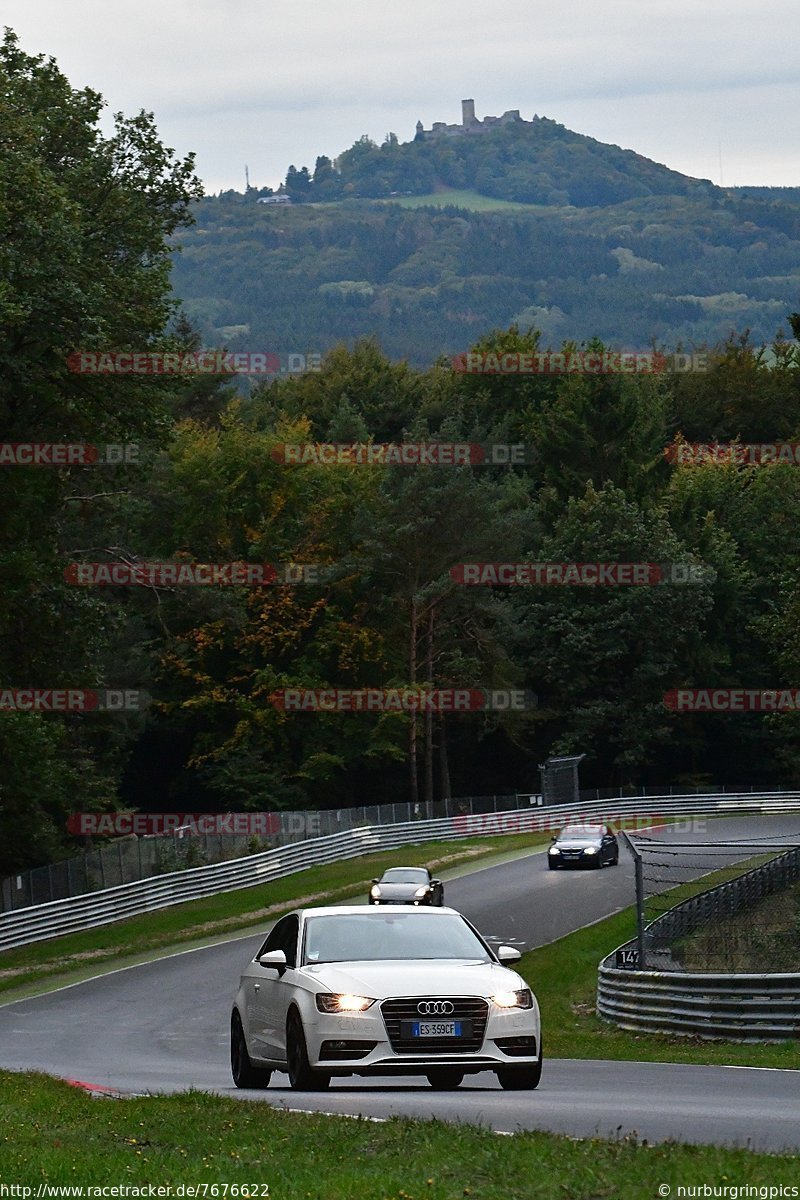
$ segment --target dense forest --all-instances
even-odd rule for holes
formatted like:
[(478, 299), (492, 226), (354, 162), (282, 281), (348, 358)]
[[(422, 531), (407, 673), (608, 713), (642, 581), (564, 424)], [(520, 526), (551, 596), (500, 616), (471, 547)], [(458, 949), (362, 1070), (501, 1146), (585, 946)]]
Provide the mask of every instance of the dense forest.
[[(601, 207), (533, 206), (480, 212), (457, 206), (406, 208), (398, 201), (351, 200), (275, 207), (259, 204), (257, 193), (208, 197), (192, 207), (196, 225), (178, 234), (172, 287), (207, 342), (235, 348), (321, 354), (342, 340), (373, 337), (388, 355), (425, 369), (441, 355), (464, 351), (485, 328), (535, 327), (551, 342), (595, 336), (622, 347), (715, 345), (736, 330), (749, 329), (756, 341), (769, 341), (795, 307), (800, 278), (800, 207), (795, 201), (762, 199), (699, 186), (679, 194), (651, 194)], [(446, 191), (432, 198), (442, 202), (465, 195)], [(485, 147), (494, 133), (474, 140)]]
[[(606, 275), (606, 297), (618, 297), (608, 232), (551, 216), (530, 219), (404, 211), (397, 206), (272, 211), (199, 198), (192, 165), (162, 148), (148, 114), (120, 121), (109, 138), (98, 133), (99, 96), (73, 91), (53, 65), (26, 56), (8, 35), (0, 53), (13, 138), (0, 143), (3, 221), (10, 234), (0, 251), (0, 439), (4, 443), (135, 443), (142, 452), (132, 465), (0, 467), (0, 678), (5, 688), (131, 688), (152, 697), (141, 713), (1, 712), (0, 873), (43, 862), (69, 850), (66, 819), (75, 808), (205, 811), (312, 807), (538, 789), (538, 764), (553, 753), (584, 752), (583, 785), (635, 787), (701, 782), (796, 786), (800, 775), (800, 730), (796, 713), (678, 713), (663, 702), (674, 687), (790, 687), (798, 685), (800, 474), (791, 464), (677, 463), (666, 450), (676, 441), (796, 441), (800, 433), (800, 371), (795, 340), (774, 336), (779, 327), (800, 331), (795, 291), (775, 309), (767, 346), (743, 331), (720, 344), (706, 372), (649, 374), (469, 375), (443, 358), (415, 366), (369, 338), (347, 314), (371, 311), (357, 294), (319, 292), (327, 283), (381, 274), (386, 326), (406, 341), (412, 328), (436, 327), (425, 353), (440, 343), (443, 288), (468, 321), (451, 327), (452, 348), (510, 353), (562, 346), (560, 333), (507, 317), (531, 297), (495, 261), (580, 288), (581, 271)], [(249, 324), (249, 349), (327, 349), (320, 371), (257, 381), (156, 375), (82, 376), (65, 365), (76, 350), (190, 351), (232, 340), (219, 334), (224, 318)], [(271, 700), (280, 688), (424, 687), (527, 689), (538, 703), (521, 711), (413, 715), (403, 712), (285, 712)], [(674, 562), (703, 568), (694, 583), (638, 587), (458, 586), (452, 568), (461, 562)], [(800, 245), (781, 227), (790, 209), (723, 196), (707, 243), (720, 242), (699, 266), (716, 288), (727, 287), (731, 256), (787, 280), (800, 268)], [(294, 442), (522, 443), (531, 451), (519, 466), (286, 465), (278, 448)], [(73, 563), (307, 563), (325, 567), (318, 580), (262, 586), (80, 586)], [(625, 235), (631, 257), (658, 245), (665, 279), (686, 278), (692, 195), (686, 194), (685, 222)], [(174, 281), (179, 295), (201, 256), (214, 338), (189, 302), (181, 312), (170, 286), (170, 243), (186, 244)], [(343, 344), (319, 347), (320, 328), (301, 321), (312, 277), (319, 307), (332, 306), (326, 334)], [(598, 308), (578, 338), (599, 353), (607, 326)], [(420, 324), (405, 326), (389, 295), (407, 296)], [(469, 284), (451, 269), (467, 260), (480, 271)], [(747, 224), (759, 212), (758, 250)]]

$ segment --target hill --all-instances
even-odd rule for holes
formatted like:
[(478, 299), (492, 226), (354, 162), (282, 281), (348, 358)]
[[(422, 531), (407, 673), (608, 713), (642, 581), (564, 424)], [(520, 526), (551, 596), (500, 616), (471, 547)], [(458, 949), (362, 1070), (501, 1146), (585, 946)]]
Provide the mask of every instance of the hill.
[(710, 181), (693, 179), (635, 153), (572, 131), (551, 119), (535, 116), (531, 122), (516, 119), (507, 124), (486, 127), (479, 121), (443, 127), (439, 134), (420, 130), (413, 142), (402, 143), (391, 133), (380, 147), (365, 135), (333, 161), (318, 157), (313, 176), (305, 166), (298, 172), (294, 166), (289, 167), (284, 188), (296, 203), (361, 197), (384, 198), (394, 195), (420, 195), (442, 188), (470, 188), (485, 196), (518, 203), (544, 205), (605, 206), (645, 196), (707, 194), (717, 190)]
[[(459, 352), (490, 327), (537, 326), (548, 342), (595, 337), (626, 346), (709, 344), (748, 328), (756, 339), (768, 341), (800, 305), (800, 208), (793, 189), (725, 190), (680, 174), (635, 154), (577, 135), (543, 118), (522, 128), (506, 127), (475, 138), (444, 138), (401, 145), (390, 136), (381, 148), (363, 138), (334, 162), (318, 159), (313, 175), (305, 171), (304, 202), (285, 206), (259, 205), (256, 190), (205, 198), (195, 206), (196, 227), (181, 235), (182, 254), (176, 255), (172, 285), (207, 342), (242, 349), (258, 346), (285, 352), (323, 352), (338, 341), (374, 335), (388, 354), (424, 367), (440, 355)], [(371, 187), (376, 196), (354, 195)], [(289, 170), (294, 184), (303, 172)], [(535, 190), (544, 202), (530, 202)], [(349, 199), (334, 198), (348, 188)]]

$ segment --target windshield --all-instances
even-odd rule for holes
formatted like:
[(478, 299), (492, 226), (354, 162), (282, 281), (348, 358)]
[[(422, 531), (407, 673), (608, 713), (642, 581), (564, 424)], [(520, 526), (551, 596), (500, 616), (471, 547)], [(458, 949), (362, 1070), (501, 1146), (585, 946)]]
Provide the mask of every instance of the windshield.
[(598, 838), (602, 836), (603, 831), (602, 827), (582, 825), (573, 825), (565, 828), (560, 835), (560, 838)]
[(366, 912), (357, 914), (311, 917), (305, 923), (305, 962), (310, 964), (328, 962), (437, 959), (471, 959), (486, 962), (493, 961), (485, 947), (463, 918), (456, 914)]
[(428, 882), (428, 875), (427, 871), (423, 869), (403, 868), (393, 868), (384, 872), (380, 882), (389, 883), (410, 883), (420, 884)]

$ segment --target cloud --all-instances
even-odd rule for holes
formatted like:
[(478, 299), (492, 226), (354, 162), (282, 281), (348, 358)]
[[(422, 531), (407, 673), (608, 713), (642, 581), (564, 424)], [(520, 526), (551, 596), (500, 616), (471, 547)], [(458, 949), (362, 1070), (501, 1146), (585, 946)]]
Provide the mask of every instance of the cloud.
[(378, 4), (373, 0), (305, 0), (302, 5), (277, 4), (272, 0), (114, 0), (113, 6), (99, 0), (4, 0), (4, 20), (18, 32), (28, 53), (51, 52), (75, 86), (91, 85), (105, 96), (112, 110), (154, 110), (163, 139), (181, 153), (196, 149), (200, 170), (211, 190), (242, 185), (245, 161), (261, 182), (278, 183), (289, 162), (313, 164), (317, 153), (337, 154), (365, 131), (378, 140), (391, 128), (403, 141), (412, 137), (416, 119), (458, 121), (462, 96), (473, 96), (480, 116), (518, 107), (527, 118), (535, 111), (603, 140), (626, 145), (685, 172), (708, 157), (708, 176), (722, 136), (739, 182), (800, 183), (791, 153), (798, 100), (798, 70), (793, 39), (778, 32), (793, 29), (796, 13), (787, 0), (765, 0), (756, 10), (749, 0), (650, 0), (594, 0), (593, 5), (554, 6), (541, 0), (404, 0), (403, 6)]

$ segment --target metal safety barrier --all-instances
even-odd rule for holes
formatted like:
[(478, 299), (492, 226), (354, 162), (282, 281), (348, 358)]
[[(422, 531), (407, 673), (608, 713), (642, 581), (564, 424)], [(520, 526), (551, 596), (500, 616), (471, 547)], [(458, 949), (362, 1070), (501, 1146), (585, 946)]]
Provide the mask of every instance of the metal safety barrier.
[(555, 832), (570, 821), (593, 818), (611, 823), (634, 818), (656, 825), (661, 818), (693, 814), (722, 816), (773, 813), (800, 810), (800, 792), (734, 794), (668, 796), (605, 800), (546, 808), (472, 814), (351, 829), (338, 834), (311, 839), (233, 860), (184, 870), (0, 914), (0, 951), (103, 925), (184, 902), (265, 883), (314, 866), (355, 858), (371, 853), (429, 841), (450, 840), (524, 832)]
[(669, 909), (647, 926), (644, 937), (646, 950), (662, 951), (671, 947), (675, 942), (714, 921), (732, 916), (744, 909), (751, 908), (762, 899), (788, 887), (800, 879), (800, 844), (735, 878), (704, 891)]
[[(180, 814), (169, 814), (175, 827), (167, 832), (135, 836), (132, 825), (135, 814), (87, 814), (101, 823), (109, 821), (106, 835), (113, 840), (97, 842), (92, 849), (0, 878), (0, 914), (106, 889), (176, 871), (232, 860), (278, 847), (359, 828), (464, 815), (526, 810), (551, 804), (567, 804), (662, 795), (658, 789), (634, 791), (620, 789), (588, 789), (568, 796), (544, 796), (540, 793), (451, 797), (425, 803), (395, 802), (318, 810), (249, 812), (241, 815), (249, 819), (241, 827), (232, 820), (232, 827), (204, 829), (192, 821), (179, 825)], [(112, 817), (131, 820), (130, 833), (114, 837)], [(726, 793), (726, 788), (709, 785), (693, 789), (695, 793), (713, 796)], [(669, 788), (669, 794), (686, 795), (689, 789)], [(236, 814), (219, 814), (233, 818), (238, 821)], [(91, 826), (83, 835), (92, 836)]]
[(599, 968), (597, 1011), (600, 1016), (625, 1029), (641, 1032), (669, 1033), (740, 1041), (778, 1041), (800, 1037), (800, 973), (750, 974), (647, 972), (613, 968), (606, 958)]
[[(616, 967), (617, 950), (603, 959), (598, 970), (597, 1014), (624, 1029), (746, 1041), (779, 1041), (800, 1037), (800, 973), (737, 973), (640, 970)], [(722, 916), (728, 916), (800, 879), (800, 847), (794, 847), (756, 868), (674, 906), (645, 929), (644, 942), (647, 949), (656, 950)], [(618, 949), (631, 952), (637, 944), (635, 938)]]

